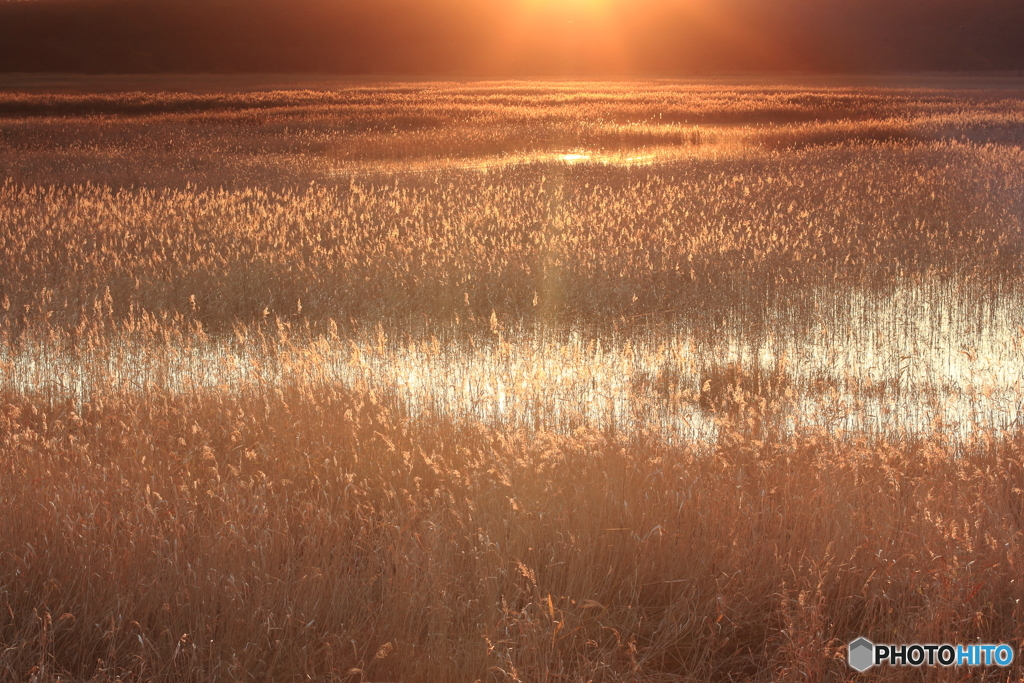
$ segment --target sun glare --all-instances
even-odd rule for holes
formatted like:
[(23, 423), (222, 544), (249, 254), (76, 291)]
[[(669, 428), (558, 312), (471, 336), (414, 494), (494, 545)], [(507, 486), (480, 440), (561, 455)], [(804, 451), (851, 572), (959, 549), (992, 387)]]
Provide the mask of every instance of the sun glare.
[(539, 10), (564, 10), (584, 12), (605, 12), (609, 9), (611, 4), (610, 0), (524, 0), (523, 5), (530, 9)]
[(549, 72), (553, 70), (567, 75), (577, 73), (621, 73), (627, 71), (629, 66), (620, 25), (616, 17), (618, 12), (613, 0), (521, 0), (513, 17), (501, 30), (491, 49), (490, 61), (497, 70), (508, 69), (518, 73)]

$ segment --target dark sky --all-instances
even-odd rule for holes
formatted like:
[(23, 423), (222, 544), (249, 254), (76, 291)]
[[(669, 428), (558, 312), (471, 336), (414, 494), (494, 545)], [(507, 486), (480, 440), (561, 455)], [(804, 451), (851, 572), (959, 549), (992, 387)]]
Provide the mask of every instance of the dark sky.
[(858, 72), (942, 70), (1024, 70), (1024, 0), (142, 0), (31, 0), (0, 3), (0, 70), (111, 73), (158, 72), (310, 72), (377, 75), (458, 76), (552, 76), (685, 75), (745, 71)]

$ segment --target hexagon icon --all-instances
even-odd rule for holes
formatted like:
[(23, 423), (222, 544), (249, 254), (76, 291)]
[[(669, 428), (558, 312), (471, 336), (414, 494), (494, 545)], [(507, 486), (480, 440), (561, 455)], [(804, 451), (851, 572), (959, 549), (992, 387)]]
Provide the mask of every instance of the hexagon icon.
[(848, 648), (848, 665), (859, 672), (863, 672), (870, 668), (874, 663), (874, 644), (863, 637), (861, 637), (849, 643)]

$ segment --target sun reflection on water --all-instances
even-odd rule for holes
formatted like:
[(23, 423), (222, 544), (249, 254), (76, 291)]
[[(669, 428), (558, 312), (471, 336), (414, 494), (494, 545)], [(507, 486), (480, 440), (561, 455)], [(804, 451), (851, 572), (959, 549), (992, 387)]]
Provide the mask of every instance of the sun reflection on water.
[(793, 315), (782, 306), (768, 313), (767, 333), (750, 334), (739, 321), (709, 337), (704, 329), (683, 322), (636, 334), (588, 335), (569, 330), (521, 329), (507, 337), (415, 339), (395, 329), (385, 345), (377, 335), (347, 340), (322, 338), (292, 343), (271, 356), (235, 342), (210, 341), (185, 347), (142, 348), (125, 342), (76, 359), (40, 346), (0, 349), (0, 384), (21, 391), (44, 391), (86, 399), (95, 392), (161, 390), (182, 393), (278, 387), (285, 383), (336, 384), (396, 394), (413, 416), (437, 414), (486, 423), (553, 431), (584, 427), (655, 431), (669, 441), (713, 442), (719, 432), (721, 419), (700, 402), (702, 384), (719, 369), (731, 365), (782, 373), (787, 391), (768, 396), (784, 431), (815, 427), (850, 435), (884, 436), (927, 433), (937, 427), (949, 438), (968, 438), (973, 432), (1022, 426), (1024, 411), (1024, 306), (1016, 298), (988, 304), (983, 310), (950, 310), (945, 302), (957, 300), (939, 286), (900, 289), (883, 298), (855, 291), (833, 300), (832, 311), (802, 330), (786, 323)]
[(462, 158), (431, 158), (402, 160), (398, 162), (348, 162), (333, 166), (328, 171), (330, 175), (338, 176), (391, 175), (412, 175), (437, 172), (441, 170), (470, 170), (483, 171), (536, 164), (575, 166), (580, 165), (594, 165), (624, 167), (646, 166), (724, 153), (738, 149), (737, 145), (724, 143), (676, 146), (660, 146), (637, 149), (615, 150), (586, 149), (559, 151), (537, 151), (518, 153), (508, 153)]

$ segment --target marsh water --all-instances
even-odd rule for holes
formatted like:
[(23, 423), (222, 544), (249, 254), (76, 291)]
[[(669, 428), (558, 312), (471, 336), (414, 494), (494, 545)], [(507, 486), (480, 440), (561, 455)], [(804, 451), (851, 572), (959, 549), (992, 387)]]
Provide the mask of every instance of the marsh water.
[(70, 355), (36, 340), (2, 350), (0, 383), (23, 391), (72, 396), (83, 402), (98, 393), (158, 390), (185, 394), (272, 388), (289, 383), (336, 384), (397, 396), (413, 418), (440, 415), (509, 427), (567, 432), (581, 427), (652, 432), (671, 442), (713, 443), (729, 415), (700, 399), (709, 382), (736, 367), (751, 376), (777, 377), (774, 388), (753, 389), (734, 376), (724, 391), (746, 390), (737, 400), (754, 406), (784, 432), (820, 427), (844, 437), (893, 438), (937, 432), (954, 439), (1020, 426), (1024, 420), (1024, 296), (981, 291), (971, 282), (945, 281), (873, 291), (815, 291), (792, 300), (770, 302), (755, 330), (743, 315), (714, 320), (626, 321), (601, 331), (540, 324), (518, 325), (499, 322), (489, 333), (448, 332), (418, 335), (380, 325), (360, 335), (277, 338), (271, 351), (254, 340), (205, 338), (156, 346), (128, 341)]

